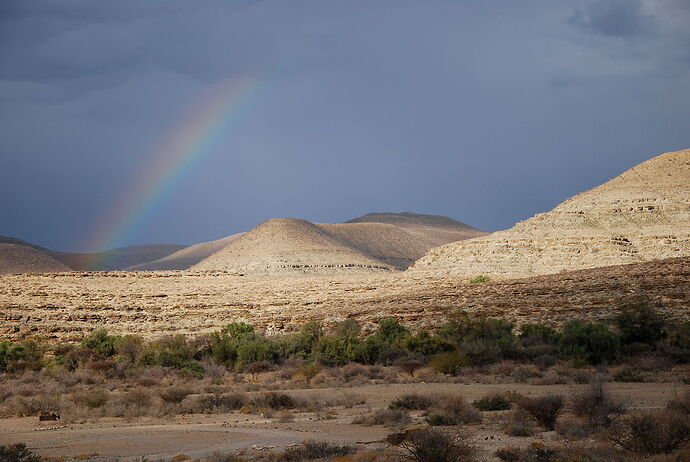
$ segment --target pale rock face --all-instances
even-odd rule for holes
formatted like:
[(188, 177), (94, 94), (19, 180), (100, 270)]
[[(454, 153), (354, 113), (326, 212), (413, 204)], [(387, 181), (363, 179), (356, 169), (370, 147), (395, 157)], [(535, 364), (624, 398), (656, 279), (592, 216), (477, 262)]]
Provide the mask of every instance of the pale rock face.
[(690, 256), (690, 149), (663, 154), (642, 163), (604, 184), (568, 199), (549, 212), (536, 215), (510, 229), (482, 237), (453, 243), (432, 249), (408, 270), (413, 273), (473, 275), (483, 274), (498, 278), (522, 277), (555, 273), (563, 271), (639, 262), (675, 257)]

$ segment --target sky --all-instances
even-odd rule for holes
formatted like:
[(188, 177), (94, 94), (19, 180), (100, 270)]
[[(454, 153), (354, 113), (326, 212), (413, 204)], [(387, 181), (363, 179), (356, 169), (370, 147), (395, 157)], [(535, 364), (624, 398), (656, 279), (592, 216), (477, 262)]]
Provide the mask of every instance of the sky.
[(657, 154), (690, 147), (690, 1), (684, 0), (482, 0), (194, 0), (95, 2), (91, 0), (5, 0), (0, 3), (0, 233), (58, 250), (83, 251), (143, 243), (196, 243), (244, 231), (269, 218), (288, 216), (323, 222), (341, 222), (369, 212), (413, 212), (445, 215), (487, 231), (504, 229), (600, 183)]

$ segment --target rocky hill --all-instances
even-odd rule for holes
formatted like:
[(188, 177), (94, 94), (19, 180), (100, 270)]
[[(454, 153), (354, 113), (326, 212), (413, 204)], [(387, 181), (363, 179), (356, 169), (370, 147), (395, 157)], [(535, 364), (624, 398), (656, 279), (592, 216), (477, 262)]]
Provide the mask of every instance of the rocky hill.
[(40, 247), (15, 238), (0, 236), (0, 274), (15, 273), (34, 273), (71, 271), (69, 267), (52, 257), (47, 250)]
[(227, 271), (233, 273), (259, 275), (275, 275), (295, 273), (326, 272), (340, 272), (354, 269), (363, 270), (392, 270), (392, 267), (374, 259), (347, 245), (314, 224), (305, 220), (290, 218), (277, 218), (265, 221), (240, 237), (227, 246), (191, 268), (193, 270)]
[(401, 214), (371, 214), (343, 223), (332, 224), (314, 223), (299, 219), (285, 218), (268, 220), (225, 246), (212, 255), (190, 269), (196, 270), (209, 270), (258, 275), (304, 274), (390, 270), (405, 269), (428, 250), (435, 246), (486, 233), (445, 217), (405, 213)]
[(604, 184), (566, 200), (551, 211), (537, 215), (517, 224), (513, 228), (483, 237), (450, 244), (432, 249), (409, 269), (413, 273), (475, 275), (484, 274), (498, 279), (556, 273), (562, 271), (640, 262), (690, 255), (690, 149), (660, 155), (636, 166)]

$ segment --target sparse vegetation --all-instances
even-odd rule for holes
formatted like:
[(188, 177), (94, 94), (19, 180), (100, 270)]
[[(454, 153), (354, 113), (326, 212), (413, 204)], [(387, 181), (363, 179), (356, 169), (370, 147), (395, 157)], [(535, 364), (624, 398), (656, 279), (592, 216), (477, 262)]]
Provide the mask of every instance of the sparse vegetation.
[(477, 276), (470, 278), (468, 282), (472, 284), (484, 283), (490, 281), (490, 277), (485, 275), (477, 275)]
[(559, 416), (563, 413), (564, 403), (564, 397), (557, 395), (548, 395), (546, 396), (531, 398), (523, 398), (517, 402), (518, 407), (532, 416), (537, 422), (541, 426), (547, 430), (553, 430)]
[(505, 395), (501, 394), (491, 394), (473, 402), (472, 405), (478, 409), (482, 411), (494, 411), (507, 410), (512, 407), (512, 403)]
[(401, 454), (405, 459), (420, 462), (470, 462), (476, 459), (476, 448), (461, 434), (450, 434), (439, 430), (428, 428), (418, 428), (389, 435), (386, 439), (388, 443), (401, 449)]

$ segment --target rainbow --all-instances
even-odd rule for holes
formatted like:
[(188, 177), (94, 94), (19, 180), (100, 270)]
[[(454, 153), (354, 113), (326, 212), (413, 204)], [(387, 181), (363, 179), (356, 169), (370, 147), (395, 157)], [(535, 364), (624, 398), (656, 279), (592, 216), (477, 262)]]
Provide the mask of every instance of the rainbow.
[[(152, 152), (144, 157), (142, 166), (130, 181), (130, 185), (123, 188), (123, 193), (100, 221), (84, 247), (95, 252), (122, 246), (148, 223), (183, 179), (206, 157), (212, 152), (217, 143), (241, 119), (260, 92), (261, 86), (258, 80), (229, 80), (215, 86), (202, 97), (167, 133)], [(87, 264), (88, 268), (99, 269), (103, 264), (103, 254), (97, 254)]]

